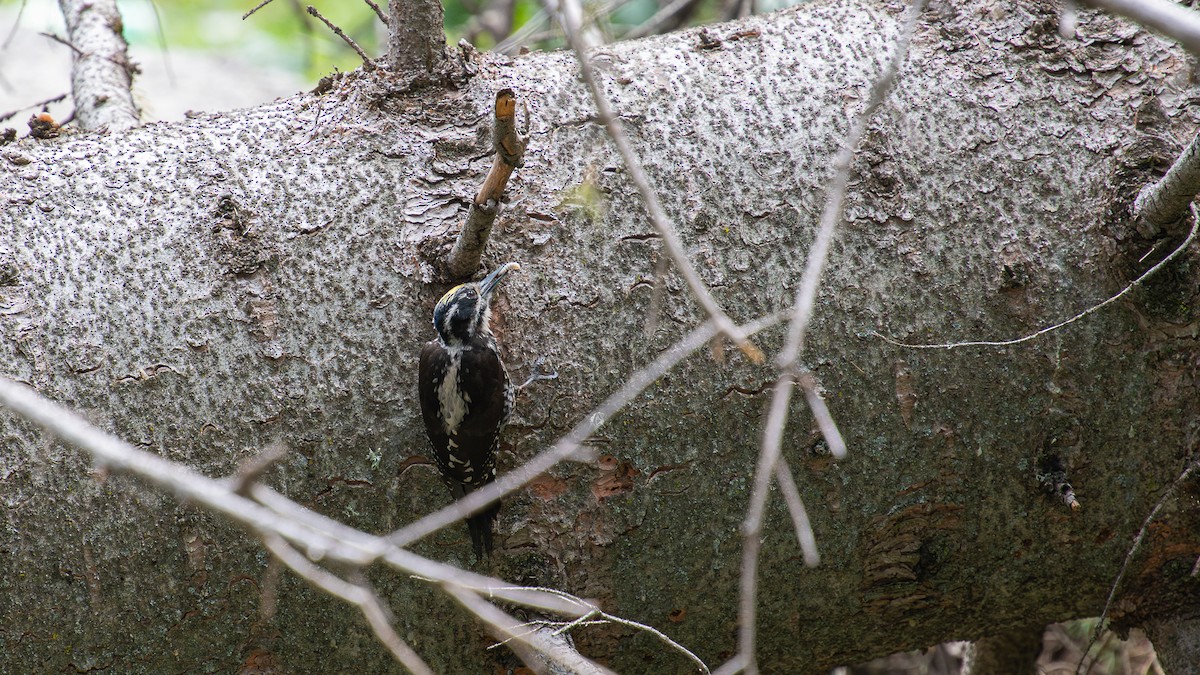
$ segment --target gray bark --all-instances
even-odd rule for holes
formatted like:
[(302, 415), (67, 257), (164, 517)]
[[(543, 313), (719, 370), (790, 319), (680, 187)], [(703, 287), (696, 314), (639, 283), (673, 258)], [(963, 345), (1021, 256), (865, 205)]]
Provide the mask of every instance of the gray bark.
[(76, 114), (81, 129), (118, 131), (136, 127), (140, 121), (140, 116), (132, 97), (131, 84), (137, 68), (129, 59), (123, 32), (123, 24), (114, 0), (58, 0), (67, 26), (68, 36), (73, 52), (72, 91)]
[[(850, 446), (850, 458), (833, 464), (801, 403), (796, 403), (785, 450), (819, 539), (823, 565), (805, 569), (782, 503), (774, 499), (763, 554), (759, 664), (769, 672), (817, 672), (887, 653), (1099, 613), (1135, 530), (1196, 449), (1198, 364), (1194, 254), (1125, 301), (1034, 342), (1002, 349), (902, 350), (871, 334), (928, 342), (1021, 336), (1110, 296), (1174, 245), (1141, 240), (1127, 211), (1134, 195), (1191, 135), (1190, 59), (1161, 39), (1099, 14), (1082, 13), (1077, 43), (1059, 40), (1053, 9), (1037, 3), (950, 4), (927, 12), (905, 68), (864, 143), (805, 353)], [(128, 440), (216, 476), (279, 437), (293, 452), (266, 480), (295, 499), (363, 530), (386, 533), (447, 502), (427, 451), (414, 397), (417, 351), (432, 335), (430, 309), (448, 286), (435, 271), (487, 170), (492, 98), (507, 85), (530, 104), (533, 136), (484, 262), (521, 261), (524, 271), (507, 281), (493, 319), (516, 379), (541, 355), (561, 374), (522, 397), (500, 458), (501, 472), (535, 454), (701, 319), (681, 280), (668, 274), (660, 307), (650, 302), (659, 247), (565, 52), (478, 60), (462, 88), (395, 97), (377, 77), (355, 72), (322, 91), (247, 110), (112, 134), (21, 142), (0, 150), (0, 360), (3, 370)], [(214, 671), (273, 660), (289, 671), (387, 671), (388, 657), (355, 613), (286, 575), (272, 582), (260, 546), (218, 519), (118, 476), (94, 474), (81, 456), (4, 413), (0, 418), (4, 526), (0, 540), (0, 651), (14, 670)], [(747, 320), (790, 303), (821, 208), (832, 156), (894, 41), (899, 9), (870, 1), (822, 0), (777, 14), (594, 51), (603, 81), (700, 272), (735, 319)], [(695, 355), (594, 438), (598, 463), (565, 466), (504, 505), (493, 572), (600, 600), (605, 610), (656, 626), (715, 666), (735, 649), (739, 535), (771, 372), (728, 349)], [(498, 657), (484, 631), (434, 588), (372, 570), (370, 579), (394, 610), (400, 634), (439, 671), (484, 672)], [(1136, 559), (1114, 617), (1133, 623), (1191, 612), (1195, 594), (1182, 592), (1199, 546), (1193, 513), (1166, 513)], [(621, 672), (687, 672), (686, 659), (624, 629), (580, 628), (578, 647)], [(466, 564), (471, 546), (461, 526), (416, 544), (417, 553)], [(1083, 507), (1074, 512), (1042, 487), (1037, 474), (1063, 469)], [(264, 587), (277, 593), (273, 619), (259, 619)], [(757, 338), (769, 354), (783, 340), (779, 330)]]
[(1164, 667), (1165, 671), (1171, 675), (1200, 675), (1200, 663), (1195, 656), (1200, 653), (1200, 624), (1195, 617), (1182, 618), (1173, 617), (1167, 620), (1152, 620), (1146, 624), (1147, 633), (1153, 642), (1157, 656)]
[(440, 0), (390, 0), (389, 5), (389, 63), (392, 68), (405, 76), (426, 78), (439, 70), (447, 61), (447, 52), (444, 31), (444, 13)]

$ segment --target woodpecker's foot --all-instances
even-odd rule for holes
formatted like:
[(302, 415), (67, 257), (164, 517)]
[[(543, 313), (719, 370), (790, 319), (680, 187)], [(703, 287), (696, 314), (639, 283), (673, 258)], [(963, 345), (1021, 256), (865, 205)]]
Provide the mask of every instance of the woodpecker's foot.
[(557, 371), (545, 372), (542, 369), (545, 360), (544, 357), (539, 356), (533, 364), (533, 372), (525, 382), (518, 387), (518, 390), (523, 390), (530, 385), (540, 380), (549, 380), (556, 379), (558, 375)]

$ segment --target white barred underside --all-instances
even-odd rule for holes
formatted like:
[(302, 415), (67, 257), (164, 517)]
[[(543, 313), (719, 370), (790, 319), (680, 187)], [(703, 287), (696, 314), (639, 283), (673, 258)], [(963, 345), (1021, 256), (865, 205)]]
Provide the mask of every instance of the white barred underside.
[(438, 389), (439, 412), (448, 434), (452, 436), (457, 434), (458, 428), (468, 412), (468, 402), (465, 396), (460, 394), (459, 375), (461, 360), (461, 351), (452, 350), (450, 354), (450, 360), (444, 376)]

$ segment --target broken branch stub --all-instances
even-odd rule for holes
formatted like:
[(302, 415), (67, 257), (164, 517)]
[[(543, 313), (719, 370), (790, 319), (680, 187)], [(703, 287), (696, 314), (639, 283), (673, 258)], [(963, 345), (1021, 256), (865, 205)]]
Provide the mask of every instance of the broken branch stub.
[(1192, 140), (1161, 179), (1143, 189), (1136, 198), (1134, 204), (1134, 213), (1142, 223), (1149, 226), (1147, 233), (1154, 237), (1164, 230), (1171, 234), (1180, 234), (1186, 226), (1184, 222), (1191, 204), (1200, 191), (1200, 133)]
[(494, 109), (493, 144), (495, 151), (493, 164), (470, 208), (464, 225), (447, 259), (447, 265), (450, 275), (455, 278), (467, 277), (478, 269), (508, 181), (515, 169), (523, 166), (523, 157), (528, 138), (516, 129), (516, 99), (513, 90), (506, 88), (497, 92)]

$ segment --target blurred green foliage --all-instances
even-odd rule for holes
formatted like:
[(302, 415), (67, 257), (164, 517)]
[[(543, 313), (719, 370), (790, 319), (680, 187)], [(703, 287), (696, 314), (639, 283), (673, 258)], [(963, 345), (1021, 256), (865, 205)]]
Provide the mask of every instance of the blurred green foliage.
[[(243, 21), (242, 16), (258, 4), (259, 0), (117, 0), (125, 23), (125, 36), (130, 43), (156, 46), (164, 39), (169, 48), (189, 48), (236, 54), (239, 59), (285, 68), (314, 79), (336, 70), (353, 70), (361, 65), (361, 60), (345, 43), (304, 10), (310, 3), (359, 44), (368, 54), (377, 55), (386, 47), (386, 33), (371, 8), (361, 1), (335, 0), (275, 0)], [(380, 3), (386, 9), (385, 0)]]
[[(117, 0), (125, 25), (125, 36), (131, 44), (153, 48), (194, 49), (227, 54), (239, 60), (286, 68), (312, 81), (335, 70), (352, 70), (361, 66), (360, 58), (341, 40), (305, 10), (310, 3), (354, 40), (369, 54), (379, 56), (386, 48), (386, 32), (373, 11), (363, 0), (274, 0), (243, 21), (242, 16), (261, 0)], [(520, 39), (501, 40), (510, 51), (524, 44), (535, 49), (553, 49), (563, 46), (538, 0), (512, 0), (511, 11), (507, 0), (443, 0), (448, 43), (453, 44), (466, 37), (482, 50), (497, 47), (497, 38), (483, 30), (479, 19), (489, 7), (512, 14), (511, 31)], [(586, 16), (612, 40), (647, 20), (671, 0), (583, 0)], [(687, 23), (693, 25), (721, 20), (727, 0), (699, 0)], [(55, 0), (0, 0), (0, 7), (13, 7), (25, 2), (25, 22), (34, 14), (44, 18), (59, 11)], [(756, 0), (758, 11), (768, 11), (792, 4), (798, 0)], [(377, 0), (384, 12), (388, 0)]]

